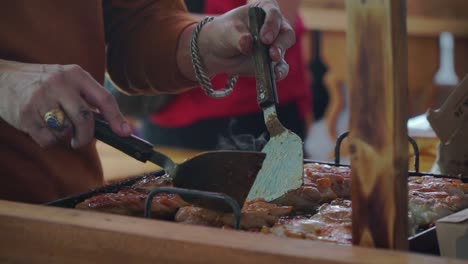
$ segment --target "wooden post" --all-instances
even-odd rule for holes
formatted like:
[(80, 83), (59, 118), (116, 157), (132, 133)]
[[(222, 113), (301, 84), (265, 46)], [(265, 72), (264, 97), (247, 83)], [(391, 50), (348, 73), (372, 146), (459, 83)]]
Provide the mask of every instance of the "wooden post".
[(364, 246), (407, 250), (408, 245), (408, 212), (407, 175), (408, 167), (407, 114), (408, 109), (406, 9), (406, 0), (347, 0), (348, 26), (347, 37), (350, 95), (350, 142), (352, 185), (352, 196), (353, 244)]

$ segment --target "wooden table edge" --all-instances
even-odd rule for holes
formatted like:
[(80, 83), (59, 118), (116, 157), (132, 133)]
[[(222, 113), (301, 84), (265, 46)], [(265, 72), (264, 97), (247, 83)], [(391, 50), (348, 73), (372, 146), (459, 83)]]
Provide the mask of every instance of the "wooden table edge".
[(2, 237), (0, 244), (0, 261), (36, 263), (80, 263), (84, 262), (115, 263), (132, 261), (134, 263), (243, 263), (247, 262), (262, 263), (431, 263), (463, 263), (453, 260), (409, 253), (329, 244), (321, 242), (284, 238), (267, 235), (180, 224), (169, 222), (100, 213), (27, 204), (0, 200), (0, 233)]

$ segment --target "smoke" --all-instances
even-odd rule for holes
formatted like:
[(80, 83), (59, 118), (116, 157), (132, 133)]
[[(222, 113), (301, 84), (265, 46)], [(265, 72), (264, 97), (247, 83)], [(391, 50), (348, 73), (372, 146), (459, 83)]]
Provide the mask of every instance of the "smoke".
[(221, 150), (229, 150), (252, 151), (261, 151), (268, 141), (268, 134), (266, 131), (261, 134), (257, 137), (252, 134), (235, 134), (233, 130), (237, 122), (235, 119), (231, 119), (229, 123), (227, 131), (227, 135), (223, 136), (223, 135), (219, 136), (218, 141), (218, 145), (217, 143), (216, 149)]

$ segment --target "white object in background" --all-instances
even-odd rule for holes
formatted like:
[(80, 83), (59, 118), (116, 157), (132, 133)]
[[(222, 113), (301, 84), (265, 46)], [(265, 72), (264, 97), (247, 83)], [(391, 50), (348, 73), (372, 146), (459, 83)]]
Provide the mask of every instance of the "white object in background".
[(437, 137), (435, 133), (427, 119), (427, 115), (426, 113), (414, 117), (409, 119), (407, 123), (408, 133), (409, 136), (414, 137), (432, 138), (436, 138)]
[(307, 158), (312, 160), (321, 161), (330, 161), (329, 155), (331, 150), (333, 150), (335, 143), (331, 138), (328, 132), (328, 128), (327, 123), (324, 118), (323, 118), (313, 124), (309, 129), (305, 141), (304, 145)]
[[(334, 124), (329, 121), (334, 119), (330, 117), (330, 109), (327, 110), (325, 117), (313, 123), (309, 129), (305, 139), (304, 148), (308, 159), (320, 161), (334, 161), (334, 150), (336, 141), (336, 137), (347, 131), (348, 131), (349, 121), (349, 111), (348, 92), (347, 88), (344, 84), (340, 84), (336, 95), (342, 98), (330, 98), (333, 100), (342, 100), (342, 108), (341, 108)], [(349, 164), (349, 156), (341, 155), (340, 164)], [(333, 126), (335, 135), (330, 135), (330, 131)], [(342, 145), (341, 153), (345, 152)]]
[[(309, 129), (305, 141), (305, 153), (309, 159), (320, 161), (332, 161), (334, 157), (333, 152), (337, 138), (332, 138), (329, 132), (329, 124), (326, 118), (323, 118), (312, 125)], [(407, 123), (408, 133), (411, 137), (433, 138), (437, 137), (430, 124), (427, 119), (427, 113), (409, 119)], [(344, 106), (339, 115), (336, 122), (336, 135), (340, 135), (349, 130), (349, 112), (348, 95), (346, 87), (343, 85), (340, 89), (344, 98)], [(345, 156), (341, 156), (341, 163), (345, 164), (349, 164), (349, 157)], [(342, 150), (341, 153), (346, 152)]]
[(458, 84), (459, 80), (456, 74), (454, 66), (454, 37), (452, 33), (448, 32), (441, 33), (439, 38), (440, 56), (440, 62), (439, 68), (434, 78), (434, 83), (438, 85), (443, 85), (454, 86)]

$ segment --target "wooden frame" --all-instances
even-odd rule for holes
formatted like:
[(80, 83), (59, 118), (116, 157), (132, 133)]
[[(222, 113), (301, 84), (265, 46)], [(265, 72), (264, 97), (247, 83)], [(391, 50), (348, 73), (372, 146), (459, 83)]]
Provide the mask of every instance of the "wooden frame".
[(0, 241), (0, 262), (5, 261), (19, 263), (166, 263), (265, 263), (269, 264), (284, 263), (343, 263), (354, 264), (379, 263), (383, 264), (398, 263), (464, 263), (436, 257), (399, 252), (329, 244), (321, 242), (276, 237), (271, 235), (255, 234), (214, 228), (185, 225), (168, 222), (84, 211), (0, 201), (0, 233), (3, 237)]

